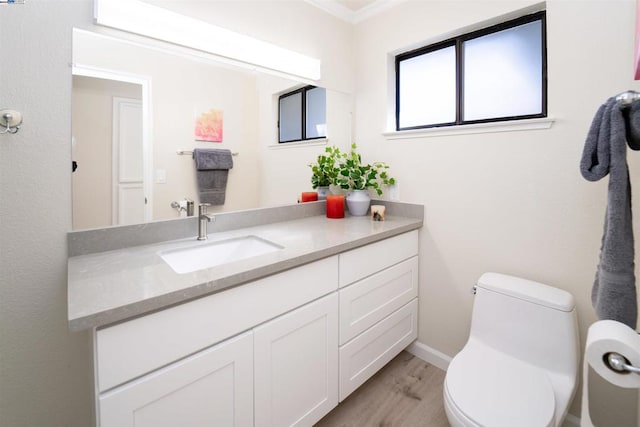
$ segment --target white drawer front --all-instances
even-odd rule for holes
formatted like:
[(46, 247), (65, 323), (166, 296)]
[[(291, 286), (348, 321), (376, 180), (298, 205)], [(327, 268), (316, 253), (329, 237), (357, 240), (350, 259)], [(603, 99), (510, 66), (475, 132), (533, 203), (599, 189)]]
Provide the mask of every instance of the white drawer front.
[(417, 298), (409, 303), (354, 339), (340, 348), (339, 352), (340, 362), (340, 402), (344, 399), (392, 359), (417, 338), (417, 315), (418, 311)]
[(345, 343), (418, 296), (418, 257), (416, 256), (366, 278), (340, 290), (339, 294), (340, 300), (340, 345)]
[(101, 392), (214, 344), (336, 290), (338, 282), (338, 259), (334, 256), (186, 303), (103, 329), (96, 331), (96, 356), (98, 388)]
[(418, 254), (418, 231), (414, 230), (394, 237), (367, 245), (344, 253), (339, 255), (340, 263), (340, 288), (347, 285)]

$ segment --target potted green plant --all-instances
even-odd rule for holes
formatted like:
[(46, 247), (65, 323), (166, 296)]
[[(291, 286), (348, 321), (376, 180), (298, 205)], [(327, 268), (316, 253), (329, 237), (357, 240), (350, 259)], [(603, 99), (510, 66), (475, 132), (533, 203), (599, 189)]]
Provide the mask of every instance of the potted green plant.
[(335, 184), (338, 176), (338, 161), (343, 156), (338, 147), (334, 146), (324, 148), (326, 153), (318, 155), (316, 162), (308, 165), (312, 169), (311, 183), (313, 189), (317, 189), (319, 199), (325, 199), (327, 194), (329, 193), (329, 186)]
[(394, 185), (396, 180), (388, 174), (389, 166), (383, 162), (376, 162), (369, 164), (363, 164), (361, 156), (357, 151), (357, 146), (354, 142), (349, 153), (343, 153), (338, 164), (338, 171), (336, 182), (342, 189), (350, 191), (346, 198), (349, 211), (353, 215), (366, 215), (369, 207), (370, 201), (369, 189), (373, 189), (379, 197), (383, 194), (382, 185)]

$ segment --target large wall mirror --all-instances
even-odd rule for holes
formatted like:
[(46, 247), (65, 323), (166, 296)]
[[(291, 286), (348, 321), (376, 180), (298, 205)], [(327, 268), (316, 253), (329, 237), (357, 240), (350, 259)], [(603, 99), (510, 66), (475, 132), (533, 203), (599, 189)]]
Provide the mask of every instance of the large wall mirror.
[[(230, 211), (295, 203), (299, 193), (310, 189), (310, 171), (307, 165), (323, 150), (326, 143), (347, 147), (351, 140), (351, 115), (353, 100), (351, 95), (326, 89), (327, 141), (307, 143), (278, 144), (278, 96), (309, 83), (264, 72), (197, 53), (161, 48), (154, 42), (147, 45), (142, 39), (120, 38), (114, 31), (106, 35), (84, 30), (73, 30), (72, 155), (78, 169), (72, 174), (73, 196), (73, 226), (74, 230), (178, 218), (185, 214), (174, 202), (199, 201), (194, 163), (190, 153), (195, 148), (225, 148), (233, 152), (233, 167), (229, 173), (225, 204), (210, 208), (212, 212)], [(222, 113), (222, 142), (198, 141), (195, 134), (196, 118), (213, 110)]]

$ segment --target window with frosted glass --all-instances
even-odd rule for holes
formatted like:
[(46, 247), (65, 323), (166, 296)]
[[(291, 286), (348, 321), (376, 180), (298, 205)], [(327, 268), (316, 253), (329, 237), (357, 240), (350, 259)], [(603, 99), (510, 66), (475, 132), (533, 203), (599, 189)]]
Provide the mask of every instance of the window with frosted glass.
[(306, 91), (306, 139), (326, 137), (326, 89), (316, 87)]
[(280, 98), (279, 107), (279, 141), (282, 142), (300, 140), (302, 139), (302, 94), (298, 92)]
[(400, 130), (532, 118), (546, 117), (546, 53), (545, 12), (540, 12), (465, 34), (409, 52), (396, 56), (396, 129)]
[(526, 24), (469, 40), (462, 44), (464, 63), (464, 120), (476, 120), (505, 117), (542, 114), (542, 99), (541, 95), (542, 79), (542, 22), (538, 20)]
[(449, 46), (413, 57), (400, 62), (398, 71), (399, 75), (399, 105), (400, 117), (399, 128), (410, 128), (419, 126), (455, 122), (456, 116), (456, 76), (455, 72), (456, 60), (455, 46)]
[(326, 136), (326, 89), (313, 86), (309, 86), (284, 94), (279, 97), (279, 143), (283, 143), (297, 141), (302, 141), (310, 139), (323, 138)]

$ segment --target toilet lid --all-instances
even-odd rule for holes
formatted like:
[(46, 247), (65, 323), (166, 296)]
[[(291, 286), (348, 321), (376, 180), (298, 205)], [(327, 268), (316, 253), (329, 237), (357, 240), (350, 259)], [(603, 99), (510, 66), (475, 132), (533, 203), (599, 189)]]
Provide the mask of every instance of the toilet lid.
[(536, 427), (553, 425), (555, 410), (554, 390), (544, 371), (482, 345), (468, 345), (451, 362), (446, 374), (445, 385), (451, 401), (459, 411), (479, 425), (495, 427), (507, 426)]

